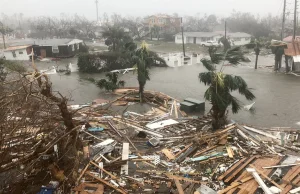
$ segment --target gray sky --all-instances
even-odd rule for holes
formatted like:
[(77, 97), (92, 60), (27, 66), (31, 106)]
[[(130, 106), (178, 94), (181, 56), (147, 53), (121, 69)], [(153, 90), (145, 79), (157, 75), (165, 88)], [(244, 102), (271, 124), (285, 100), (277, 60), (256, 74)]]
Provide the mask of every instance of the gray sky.
[[(251, 12), (255, 14), (266, 15), (269, 13), (276, 15), (282, 14), (283, 0), (99, 0), (99, 15), (102, 16), (104, 12), (109, 14), (116, 13), (126, 16), (132, 15), (133, 16), (143, 16), (158, 13), (166, 13), (171, 14), (176, 12), (180, 15), (196, 15), (197, 13), (204, 14), (215, 14), (219, 16), (228, 16), (233, 10), (245, 12)], [(22, 13), (26, 16), (38, 16), (43, 15), (58, 16), (62, 13), (84, 15), (88, 18), (92, 19), (96, 18), (95, 0), (0, 0), (0, 13), (11, 15), (15, 13)], [(294, 0), (287, 0), (291, 4)]]

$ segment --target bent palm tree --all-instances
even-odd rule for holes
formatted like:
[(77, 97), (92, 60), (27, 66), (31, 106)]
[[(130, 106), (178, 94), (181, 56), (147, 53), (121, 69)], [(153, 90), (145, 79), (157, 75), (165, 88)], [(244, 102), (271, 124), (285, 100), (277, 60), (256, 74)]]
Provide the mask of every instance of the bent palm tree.
[(212, 107), (210, 111), (213, 118), (213, 128), (218, 129), (226, 124), (227, 108), (231, 106), (232, 111), (235, 115), (241, 108), (239, 100), (235, 97), (231, 95), (231, 92), (238, 91), (242, 95), (248, 100), (254, 100), (255, 98), (254, 94), (250, 90), (250, 89), (245, 81), (242, 77), (225, 74), (223, 72), (224, 68), (223, 64), (220, 71), (217, 71), (216, 65), (223, 61), (223, 62), (228, 61), (233, 64), (238, 64), (243, 58), (243, 54), (239, 47), (228, 50), (226, 53), (217, 53), (215, 48), (210, 48), (209, 52), (211, 60), (203, 59), (201, 61), (208, 72), (199, 73), (199, 78), (200, 82), (210, 87), (205, 92), (204, 98), (212, 104)]
[(138, 76), (137, 77), (139, 85), (139, 91), (140, 101), (142, 104), (144, 97), (144, 88), (146, 84), (147, 80), (150, 80), (149, 72), (148, 67), (149, 69), (149, 64), (147, 64), (148, 58), (149, 58), (149, 54), (147, 46), (148, 45), (144, 42), (143, 42), (140, 49), (136, 50), (135, 55), (133, 58), (136, 63), (136, 67)]

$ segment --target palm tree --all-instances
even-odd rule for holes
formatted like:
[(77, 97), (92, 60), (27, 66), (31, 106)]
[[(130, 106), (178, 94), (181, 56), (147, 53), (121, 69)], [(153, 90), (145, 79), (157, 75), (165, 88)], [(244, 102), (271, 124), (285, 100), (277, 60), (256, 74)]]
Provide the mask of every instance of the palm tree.
[(123, 87), (124, 87), (125, 83), (125, 81), (119, 81), (118, 78), (118, 74), (116, 73), (107, 73), (106, 76), (108, 79), (109, 80), (103, 79), (102, 79), (96, 82), (96, 85), (101, 89), (105, 89), (107, 91), (112, 91), (118, 88)]
[[(227, 110), (230, 105), (232, 111), (235, 115), (241, 109), (241, 105), (238, 99), (230, 94), (232, 93), (230, 92), (237, 91), (242, 95), (248, 100), (254, 100), (255, 98), (254, 94), (250, 90), (247, 84), (243, 78), (239, 76), (229, 75), (223, 73), (224, 69), (224, 62), (228, 61), (232, 64), (236, 65), (244, 58), (240, 47), (235, 48), (231, 49), (224, 53), (217, 53), (215, 48), (210, 48), (209, 52), (211, 60), (205, 59), (200, 60), (208, 71), (209, 72), (203, 72), (199, 74), (199, 78), (200, 82), (205, 84), (205, 85), (209, 86), (204, 95), (204, 98), (212, 104), (210, 112), (213, 118), (212, 124), (214, 129), (218, 129), (226, 124)], [(223, 60), (223, 64), (218, 72), (216, 64), (218, 64)]]
[(142, 104), (144, 97), (144, 88), (146, 84), (147, 80), (150, 80), (149, 72), (150, 62), (149, 64), (151, 56), (149, 55), (149, 51), (146, 43), (144, 41), (141, 46), (141, 48), (137, 49), (134, 54), (133, 59), (136, 64), (135, 67), (137, 71), (138, 76), (137, 77), (139, 85), (139, 91), (140, 101)]

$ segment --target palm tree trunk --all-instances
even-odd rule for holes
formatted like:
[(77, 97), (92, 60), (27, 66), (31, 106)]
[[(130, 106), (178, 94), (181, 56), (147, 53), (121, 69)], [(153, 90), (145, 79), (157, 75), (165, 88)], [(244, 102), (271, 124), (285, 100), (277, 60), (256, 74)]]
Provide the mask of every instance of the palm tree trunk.
[(143, 103), (144, 95), (144, 84), (141, 82), (139, 82), (139, 89), (140, 103)]

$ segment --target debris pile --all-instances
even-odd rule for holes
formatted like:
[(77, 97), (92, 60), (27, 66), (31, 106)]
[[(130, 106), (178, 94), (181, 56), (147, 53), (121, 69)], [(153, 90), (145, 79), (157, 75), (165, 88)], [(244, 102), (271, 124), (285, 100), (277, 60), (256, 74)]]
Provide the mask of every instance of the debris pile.
[[(194, 194), (205, 193), (254, 193), (259, 191), (266, 193), (298, 193), (300, 184), (300, 159), (299, 155), (300, 147), (299, 130), (287, 129), (260, 129), (235, 123), (228, 125), (223, 129), (212, 131), (211, 126), (211, 117), (189, 117), (179, 108), (178, 101), (160, 93), (146, 92), (147, 103), (150, 107), (148, 111), (138, 112), (129, 109), (136, 105), (136, 91), (132, 90), (116, 100), (106, 105), (86, 107), (78, 111), (79, 116), (76, 118), (82, 125), (79, 136), (83, 143), (83, 158), (76, 186), (72, 189), (76, 194), (88, 192), (105, 193), (109, 191), (119, 193), (190, 193)], [(121, 114), (97, 114), (97, 110), (112, 107), (113, 102), (121, 106), (126, 103), (116, 103), (118, 101), (127, 102), (127, 108), (120, 110)]]

